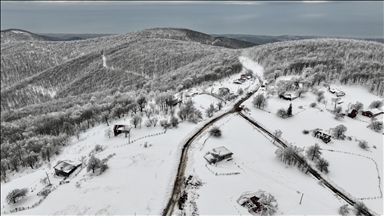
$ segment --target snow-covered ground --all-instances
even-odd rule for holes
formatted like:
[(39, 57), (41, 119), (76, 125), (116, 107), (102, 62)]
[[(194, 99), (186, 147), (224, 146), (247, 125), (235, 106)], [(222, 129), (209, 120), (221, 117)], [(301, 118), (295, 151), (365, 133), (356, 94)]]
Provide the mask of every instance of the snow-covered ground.
[[(179, 159), (178, 148), (184, 137), (197, 125), (190, 123), (181, 123), (177, 129), (168, 129), (164, 135), (163, 130), (160, 126), (153, 128), (132, 129), (131, 140), (138, 140), (130, 145), (122, 133), (116, 137), (108, 138), (103, 135), (107, 125), (99, 125), (82, 134), (80, 141), (75, 140), (52, 162), (53, 166), (56, 161), (64, 159), (78, 160), (82, 156), (87, 156), (97, 143), (107, 148), (95, 156), (101, 159), (115, 153), (113, 157), (108, 161), (109, 169), (99, 176), (92, 175), (84, 169), (67, 184), (61, 185), (54, 191), (36, 208), (15, 213), (13, 214), (34, 215), (45, 215), (49, 214), (70, 215), (86, 214), (91, 215), (99, 214), (108, 215), (160, 214), (164, 207), (168, 198), (175, 173), (176, 166)], [(41, 198), (35, 194), (43, 187), (39, 180), (45, 176), (45, 171), (47, 171), (54, 185), (57, 186), (61, 178), (55, 179), (53, 175), (53, 168), (43, 167), (32, 173), (24, 175), (7, 183), (1, 185), (2, 213), (16, 207), (24, 207), (31, 206)], [(14, 205), (5, 204), (5, 196), (11, 189), (24, 187), (36, 188), (34, 191)], [(126, 120), (114, 121), (113, 124), (128, 123)], [(159, 134), (155, 136), (142, 138), (151, 134)], [(144, 147), (144, 142), (148, 142), (149, 147)]]
[[(61, 154), (53, 159), (50, 165), (45, 164), (34, 170), (27, 169), (10, 177), (11, 181), (7, 183), (1, 183), (1, 212), (9, 214), (10, 209), (31, 206), (39, 201), (40, 197), (36, 195), (44, 186), (38, 181), (48, 173), (55, 189), (38, 207), (12, 214), (35, 215), (57, 214), (62, 215), (159, 215), (166, 205), (172, 189), (180, 156), (180, 151), (185, 139), (204, 123), (195, 124), (182, 122), (177, 129), (168, 129), (165, 134), (161, 126), (135, 128), (131, 130), (130, 140), (135, 142), (129, 144), (123, 133), (117, 137), (106, 138), (103, 132), (108, 128), (105, 124), (97, 126), (81, 134), (80, 140), (73, 138), (72, 142), (64, 148)], [(185, 211), (191, 213), (193, 206), (197, 207), (199, 215), (226, 215), (249, 214), (246, 209), (238, 205), (236, 201), (245, 191), (255, 192), (261, 190), (268, 192), (276, 198), (279, 205), (278, 215), (312, 214), (317, 215), (323, 214), (336, 215), (339, 207), (345, 203), (311, 177), (302, 173), (296, 168), (287, 166), (275, 158), (276, 147), (269, 139), (236, 114), (232, 114), (214, 124), (222, 130), (222, 137), (218, 138), (210, 137), (207, 131), (191, 145), (185, 178), (191, 175), (203, 183), (201, 187), (187, 190), (189, 207)], [(383, 173), (383, 135), (366, 128), (370, 119), (360, 115), (354, 119), (347, 117), (337, 121), (327, 109), (332, 109), (331, 98), (336, 97), (323, 87), (328, 104), (319, 104), (315, 109), (308, 106), (317, 98), (310, 92), (306, 93), (304, 98), (298, 98), (291, 102), (272, 96), (268, 101), (268, 106), (263, 110), (253, 108), (252, 97), (244, 103), (250, 110), (250, 116), (272, 131), (279, 129), (283, 132), (282, 138), (295, 145), (306, 148), (317, 143), (321, 146), (324, 158), (330, 162), (328, 178), (353, 196), (362, 199), (367, 206), (382, 215), (383, 207), (381, 193)], [(95, 155), (101, 159), (116, 154), (108, 160), (109, 169), (100, 175), (87, 173), (85, 168), (70, 178), (67, 184), (59, 185), (60, 178), (53, 176), (54, 171), (52, 167), (60, 160), (80, 160), (82, 156), (87, 156), (97, 143), (104, 146), (105, 150)], [(369, 93), (365, 88), (357, 86), (344, 86), (332, 85), (347, 94), (342, 98), (344, 111), (349, 103), (362, 102), (366, 107), (374, 100), (383, 99)], [(240, 78), (241, 72), (210, 85), (204, 92), (217, 94), (220, 87), (228, 87), (235, 95), (240, 87), (245, 91), (255, 88), (259, 83), (259, 79), (250, 79), (241, 84), (234, 84), (233, 80)], [(319, 128), (326, 132), (341, 123), (348, 127), (346, 134), (351, 140), (333, 140), (327, 144), (309, 134), (305, 135), (301, 131)], [(203, 156), (208, 151), (223, 145), (234, 154), (233, 160), (220, 162), (217, 166), (208, 165)], [(192, 97), (196, 105), (203, 113), (204, 121), (208, 121), (204, 111), (211, 103), (217, 104), (220, 100), (208, 94), (198, 94)], [(30, 193), (16, 204), (8, 205), (5, 201), (5, 197), (11, 189), (29, 187)], [(245, 67), (262, 79), (263, 70), (261, 65), (243, 56), (238, 58)], [(294, 117), (282, 119), (274, 115), (279, 108), (286, 108), (292, 103)], [(366, 140), (371, 148), (367, 151), (359, 148), (357, 140)], [(112, 121), (110, 128), (115, 124), (129, 124), (129, 118)], [(232, 103), (226, 103), (221, 112), (232, 107)], [(304, 200), (299, 205), (302, 195)], [(199, 93), (204, 89), (195, 90)], [(278, 79), (288, 79), (286, 76)], [(143, 146), (146, 141), (148, 146)]]
[[(345, 190), (355, 197), (362, 200), (367, 206), (379, 214), (383, 214), (382, 193), (383, 181), (383, 138), (382, 134), (373, 131), (367, 127), (370, 122), (370, 119), (360, 114), (354, 119), (345, 116), (344, 119), (336, 120), (330, 111), (334, 106), (330, 100), (336, 96), (327, 91), (327, 88), (323, 87), (324, 94), (327, 104), (319, 103), (316, 108), (312, 108), (308, 105), (316, 101), (316, 96), (312, 92), (307, 92), (303, 98), (298, 98), (292, 101), (282, 100), (273, 95), (268, 101), (268, 105), (263, 111), (252, 106), (252, 99), (245, 101), (246, 107), (250, 108), (250, 112), (251, 116), (271, 131), (279, 129), (283, 132), (282, 138), (299, 147), (306, 148), (317, 143), (323, 148), (323, 157), (330, 162), (329, 168), (330, 172), (327, 176), (338, 186)], [(343, 113), (349, 103), (355, 103), (359, 101), (363, 103), (366, 108), (374, 100), (381, 100), (383, 99), (370, 93), (364, 88), (360, 86), (355, 86), (333, 85), (347, 94), (342, 99)], [(309, 134), (304, 135), (302, 130), (313, 130), (317, 128), (321, 129), (326, 133), (330, 133), (329, 129), (341, 124), (347, 126), (346, 136), (352, 139), (338, 140), (333, 139), (327, 144)], [(293, 117), (282, 119), (275, 114), (279, 108), (287, 109), (292, 102), (293, 112)], [(361, 149), (358, 145), (358, 140), (363, 140), (367, 141), (370, 147), (368, 151)], [(333, 152), (325, 150), (333, 150)], [(379, 183), (379, 176), (381, 180)]]
[[(337, 214), (338, 208), (345, 202), (335, 197), (333, 193), (324, 188), (320, 185), (311, 177), (304, 174), (294, 167), (289, 167), (276, 159), (275, 154), (277, 147), (268, 139), (243, 119), (237, 115), (234, 114), (219, 121), (215, 125), (220, 127), (222, 134), (221, 138), (209, 137), (208, 134), (203, 135), (192, 145), (186, 175), (198, 176), (203, 184), (199, 189), (186, 191), (190, 194), (198, 194), (192, 201), (196, 202), (198, 209), (198, 213), (204, 215), (249, 215), (248, 211), (244, 208), (237, 204), (236, 200), (240, 197), (241, 194), (247, 191), (255, 192), (261, 190), (268, 192), (276, 198), (279, 205), (279, 209), (277, 215), (287, 214), (288, 215), (309, 214), (320, 215), (322, 214), (333, 215)], [(224, 146), (233, 153), (233, 160), (229, 161), (221, 161), (216, 165), (208, 165), (203, 156), (208, 151), (220, 146)], [(299, 204), (302, 194), (303, 198), (301, 205)], [(231, 174), (239, 172), (241, 174), (223, 175), (224, 174)], [(216, 175), (214, 173), (222, 174)]]

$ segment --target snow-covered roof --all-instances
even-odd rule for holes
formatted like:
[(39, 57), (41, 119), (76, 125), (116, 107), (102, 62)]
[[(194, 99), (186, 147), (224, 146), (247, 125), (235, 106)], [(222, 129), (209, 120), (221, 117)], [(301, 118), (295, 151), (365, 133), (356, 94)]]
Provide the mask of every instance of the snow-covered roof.
[(223, 146), (215, 148), (213, 150), (214, 153), (220, 156), (228, 155), (229, 154), (234, 154), (228, 150), (228, 149)]
[(81, 165), (81, 162), (76, 162), (68, 160), (63, 160), (65, 161), (60, 161), (52, 168), (59, 170), (60, 170), (67, 173), (71, 171), (73, 168), (78, 166)]
[(212, 162), (215, 160), (214, 156), (211, 154), (206, 154), (204, 157), (207, 161), (211, 163)]

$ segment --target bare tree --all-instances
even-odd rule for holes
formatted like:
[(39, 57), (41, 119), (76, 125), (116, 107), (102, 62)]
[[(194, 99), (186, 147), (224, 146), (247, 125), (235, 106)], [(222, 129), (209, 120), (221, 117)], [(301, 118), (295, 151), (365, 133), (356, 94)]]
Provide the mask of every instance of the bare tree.
[(139, 123), (140, 123), (142, 119), (141, 116), (136, 114), (136, 115), (133, 116), (131, 120), (131, 124), (133, 124), (135, 128), (136, 128)]
[(332, 133), (335, 138), (340, 139), (344, 139), (345, 135), (343, 134), (347, 131), (347, 127), (341, 124), (342, 125), (339, 125), (332, 129)]
[(88, 163), (87, 167), (87, 171), (88, 173), (91, 169), (94, 174), (95, 169), (100, 168), (101, 164), (101, 161), (98, 157), (97, 159), (94, 155), (92, 155), (89, 160)]
[(255, 96), (252, 102), (253, 105), (258, 108), (265, 108), (267, 105), (267, 100), (264, 96), (263, 94), (257, 94), (259, 95)]
[(329, 163), (328, 161), (322, 158), (321, 158), (317, 161), (316, 166), (321, 172), (325, 171), (323, 172), (327, 173), (330, 171), (328, 169)]
[(275, 197), (270, 194), (265, 195), (264, 193), (262, 194), (261, 194), (259, 199), (258, 201), (260, 204), (260, 211), (262, 216), (269, 216), (273, 215), (277, 212), (278, 206), (277, 199), (276, 201)]
[(319, 159), (322, 153), (320, 150), (321, 150), (320, 146), (316, 143), (314, 146), (310, 146), (306, 151), (306, 154), (309, 159), (310, 157), (312, 161), (315, 159)]
[(19, 198), (26, 196), (28, 192), (28, 189), (26, 188), (22, 188), (24, 189), (15, 189), (8, 193), (7, 197), (6, 195), (6, 200), (8, 204), (16, 203), (17, 202)]
[(364, 105), (360, 102), (357, 101), (356, 103), (351, 105), (352, 109), (354, 109), (358, 112), (363, 109)]

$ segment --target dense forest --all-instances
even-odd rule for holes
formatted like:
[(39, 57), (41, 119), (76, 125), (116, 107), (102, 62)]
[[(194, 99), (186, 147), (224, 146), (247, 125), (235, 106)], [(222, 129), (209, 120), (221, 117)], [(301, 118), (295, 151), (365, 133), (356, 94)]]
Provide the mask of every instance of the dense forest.
[(252, 58), (263, 66), (265, 71), (265, 77), (272, 80), (283, 75), (304, 75), (309, 78), (311, 83), (338, 81), (342, 84), (353, 84), (365, 86), (371, 92), (377, 95), (384, 96), (384, 45), (380, 43), (356, 40), (344, 39), (309, 39), (311, 40), (292, 41), (273, 43), (253, 48), (245, 49), (242, 53)]

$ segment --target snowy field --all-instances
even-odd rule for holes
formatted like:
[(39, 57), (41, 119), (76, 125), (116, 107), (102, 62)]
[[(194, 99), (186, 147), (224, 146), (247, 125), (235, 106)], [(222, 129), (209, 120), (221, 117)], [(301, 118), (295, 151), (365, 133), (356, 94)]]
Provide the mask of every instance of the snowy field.
[[(268, 192), (276, 198), (279, 205), (279, 209), (276, 215), (296, 215), (311, 214), (318, 215), (322, 214), (331, 215), (336, 215), (339, 207), (345, 202), (338, 199), (329, 191), (318, 184), (316, 180), (309, 176), (304, 174), (294, 167), (289, 167), (276, 159), (274, 153), (277, 148), (272, 142), (261, 134), (246, 121), (237, 115), (232, 115), (215, 124), (220, 127), (222, 133), (222, 137), (216, 138), (212, 136), (208, 138), (208, 134), (203, 135), (192, 145), (190, 155), (186, 176), (193, 175), (202, 181), (203, 185), (199, 189), (187, 191), (191, 194), (195, 194), (193, 197), (198, 209), (198, 213), (202, 215), (249, 215), (248, 211), (236, 203), (241, 194), (247, 191), (254, 192), (261, 190)], [(224, 146), (233, 153), (233, 160), (229, 161), (220, 161), (217, 166), (211, 165), (207, 165), (207, 161), (203, 157), (206, 152), (220, 146)], [(216, 175), (213, 173), (224, 174), (237, 173), (241, 174), (233, 175)], [(304, 193), (302, 204), (299, 204), (300, 198)]]
[[(52, 164), (61, 159), (80, 159), (81, 155), (87, 156), (97, 143), (107, 148), (95, 156), (101, 159), (111, 154), (117, 154), (108, 160), (109, 169), (99, 176), (87, 173), (85, 168), (67, 184), (60, 185), (37, 207), (32, 209), (14, 213), (12, 214), (33, 215), (76, 215), (80, 214), (93, 215), (99, 214), (106, 215), (126, 215), (143, 214), (157, 215), (161, 213), (167, 201), (175, 173), (176, 166), (179, 159), (178, 152), (178, 147), (184, 138), (197, 125), (189, 123), (181, 123), (177, 129), (169, 129), (164, 135), (161, 126), (153, 128), (132, 129), (131, 141), (138, 140), (130, 145), (122, 133), (116, 137), (108, 138), (104, 137), (104, 130), (108, 129), (106, 125), (97, 126), (84, 133), (79, 141), (75, 140), (65, 148), (62, 154), (53, 160)], [(9, 212), (10, 208), (31, 206), (40, 199), (36, 194), (43, 187), (39, 181), (47, 171), (53, 184), (57, 186), (61, 178), (53, 178), (54, 168), (43, 167), (34, 172), (23, 176), (1, 185), (2, 212)], [(23, 199), (11, 207), (4, 201), (7, 193), (16, 187), (37, 188)], [(160, 135), (139, 139), (148, 135), (160, 133)], [(122, 120), (113, 122), (112, 124), (127, 123)], [(144, 147), (143, 143), (148, 141), (149, 147)]]
[[(283, 100), (273, 96), (269, 99), (267, 106), (263, 111), (252, 106), (252, 99), (246, 101), (245, 104), (250, 110), (250, 115), (259, 122), (271, 131), (279, 129), (283, 132), (282, 138), (294, 145), (304, 148), (311, 146), (317, 143), (324, 149), (335, 150), (332, 152), (323, 150), (323, 157), (330, 162), (329, 168), (330, 172), (327, 176), (337, 185), (347, 191), (355, 197), (362, 200), (367, 206), (379, 214), (383, 214), (383, 200), (381, 196), (381, 192), (383, 185), (383, 135), (373, 131), (367, 127), (370, 122), (370, 119), (360, 114), (354, 119), (345, 116), (344, 119), (336, 120), (333, 114), (327, 110), (333, 109), (334, 105), (330, 102), (335, 96), (327, 91), (325, 87), (323, 88), (325, 99), (328, 100), (328, 104), (318, 103), (317, 107), (312, 108), (308, 105), (316, 101), (316, 97), (312, 92), (307, 92), (303, 98), (298, 98), (292, 101)], [(347, 93), (342, 99), (343, 112), (346, 109), (349, 103), (355, 103), (359, 101), (363, 103), (365, 108), (374, 100), (381, 100), (383, 99), (370, 93), (364, 88), (360, 86), (344, 86), (332, 85)], [(346, 136), (352, 139), (338, 140), (333, 139), (330, 143), (326, 144), (321, 140), (314, 137), (310, 133), (305, 135), (301, 132), (304, 130), (313, 130), (318, 128), (329, 134), (329, 129), (341, 124), (347, 126)], [(292, 103), (293, 117), (282, 119), (275, 114), (278, 109), (282, 108), (287, 109), (290, 103)], [(358, 145), (358, 140), (363, 140), (367, 141), (370, 147), (368, 151), (361, 149)], [(381, 180), (379, 188), (379, 175)], [(382, 114), (379, 118), (383, 118)]]

